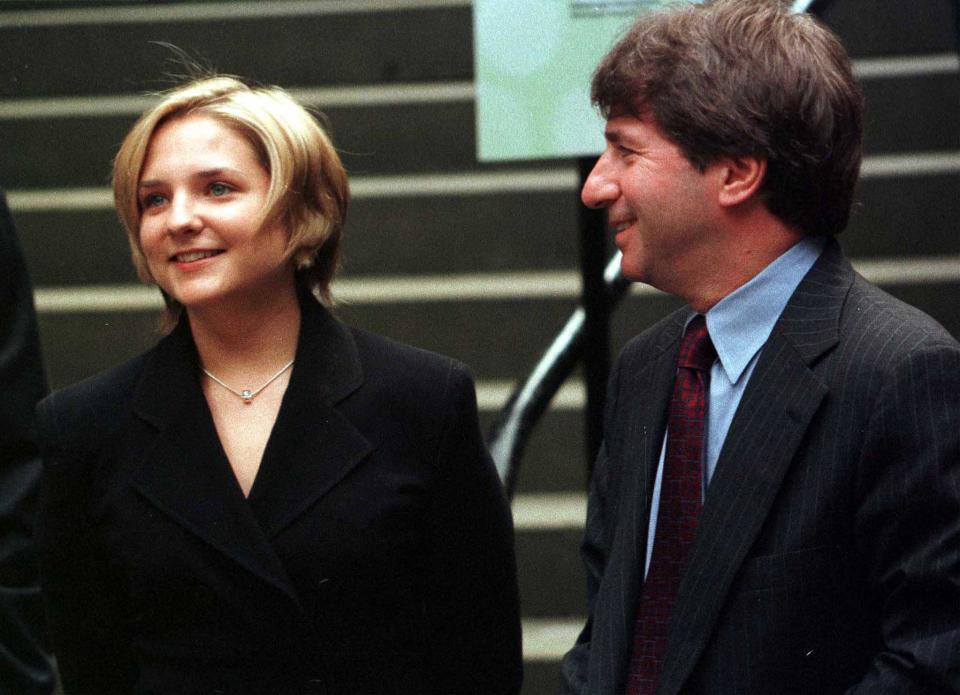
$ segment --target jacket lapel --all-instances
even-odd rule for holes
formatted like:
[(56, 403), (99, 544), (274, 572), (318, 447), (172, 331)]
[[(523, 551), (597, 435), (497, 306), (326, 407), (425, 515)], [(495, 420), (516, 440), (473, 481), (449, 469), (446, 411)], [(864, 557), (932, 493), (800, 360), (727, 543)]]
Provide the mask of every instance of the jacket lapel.
[(593, 653), (617, 655), (620, 660), (617, 664), (596, 664), (595, 681), (599, 692), (623, 692), (633, 638), (636, 604), (643, 579), (647, 540), (647, 528), (657, 467), (666, 424), (667, 405), (672, 391), (679, 340), (690, 312), (675, 312), (672, 322), (658, 335), (651, 359), (643, 355), (621, 367), (624, 371), (615, 421), (624, 428), (613, 435), (620, 440), (610, 449), (610, 455), (621, 457), (619, 461), (611, 462), (614, 475), (623, 475), (621, 495), (611, 495), (611, 500), (618, 500), (619, 508), (606, 513), (607, 518), (618, 520), (604, 577), (606, 589), (599, 594), (594, 614), (607, 616), (612, 622), (593, 639), (608, 642)]
[(222, 449), (198, 379), (198, 360), (190, 334), (188, 321), (184, 318), (173, 332), (158, 344), (147, 363), (134, 395), (133, 409), (141, 429), (132, 436), (124, 458), (132, 467), (132, 482), (144, 497), (178, 524), (297, 602), (297, 597), (283, 568), (252, 515)]
[(310, 296), (301, 300), (302, 314), (301, 331), (294, 370), (256, 480), (248, 500), (265, 534), (272, 538), (342, 480), (374, 447), (335, 406), (359, 387), (364, 379), (357, 347), (349, 330)]
[(837, 343), (840, 311), (854, 275), (835, 242), (831, 242), (792, 296), (763, 349), (726, 438), (704, 505), (695, 540), (674, 608), (659, 693), (663, 695), (678, 693), (691, 673), (710, 636), (734, 578), (759, 533), (810, 422), (828, 391), (826, 386), (811, 369), (814, 362)]

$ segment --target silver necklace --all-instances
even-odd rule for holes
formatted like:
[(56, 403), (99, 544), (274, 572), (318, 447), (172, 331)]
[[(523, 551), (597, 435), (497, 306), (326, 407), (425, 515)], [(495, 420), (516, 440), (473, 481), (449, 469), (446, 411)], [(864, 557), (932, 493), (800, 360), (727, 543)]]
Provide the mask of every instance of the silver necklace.
[(252, 403), (253, 399), (263, 391), (289, 369), (293, 366), (294, 360), (292, 359), (258, 388), (237, 390), (228, 385), (205, 368), (201, 367), (202, 372), (220, 386), (243, 400), (246, 405)]

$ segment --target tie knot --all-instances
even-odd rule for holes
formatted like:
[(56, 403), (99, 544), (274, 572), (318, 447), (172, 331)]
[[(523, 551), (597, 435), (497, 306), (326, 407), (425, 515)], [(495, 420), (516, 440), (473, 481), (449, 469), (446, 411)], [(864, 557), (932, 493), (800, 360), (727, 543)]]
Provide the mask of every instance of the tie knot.
[(717, 355), (709, 335), (704, 317), (698, 314), (688, 325), (681, 342), (677, 366), (706, 371), (710, 369)]

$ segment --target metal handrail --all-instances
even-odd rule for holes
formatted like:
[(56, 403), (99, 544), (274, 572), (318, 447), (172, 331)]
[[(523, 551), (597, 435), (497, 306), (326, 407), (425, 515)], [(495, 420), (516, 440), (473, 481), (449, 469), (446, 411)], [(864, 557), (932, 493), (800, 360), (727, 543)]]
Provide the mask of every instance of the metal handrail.
[[(574, 312), (539, 360), (527, 378), (513, 393), (490, 429), (489, 442), (490, 451), (509, 498), (513, 495), (519, 470), (519, 462), (531, 431), (562, 384), (571, 373), (582, 356), (586, 318), (585, 308), (581, 305)], [(604, 275), (606, 297), (609, 306), (615, 306), (626, 293), (631, 283), (622, 276), (620, 266), (621, 253), (617, 252), (606, 265)]]

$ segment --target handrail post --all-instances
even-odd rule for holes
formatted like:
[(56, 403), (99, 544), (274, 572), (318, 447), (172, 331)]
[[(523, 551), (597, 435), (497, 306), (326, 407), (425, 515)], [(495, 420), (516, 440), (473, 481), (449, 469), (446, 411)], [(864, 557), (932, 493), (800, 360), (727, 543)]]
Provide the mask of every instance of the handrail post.
[[(604, 209), (592, 209), (581, 205), (579, 218), (580, 236), (580, 254), (582, 289), (582, 303), (585, 313), (583, 356), (582, 360), (586, 395), (585, 430), (587, 466), (588, 476), (592, 473), (593, 464), (602, 441), (603, 433), (603, 415), (607, 380), (610, 367), (610, 338), (609, 334), (610, 308), (604, 278), (604, 270), (606, 263), (606, 218)], [(587, 157), (578, 159), (581, 189), (597, 159)]]
[(955, 33), (956, 43), (955, 47), (959, 56), (960, 54), (960, 0), (954, 0), (953, 4), (954, 6), (954, 13)]

